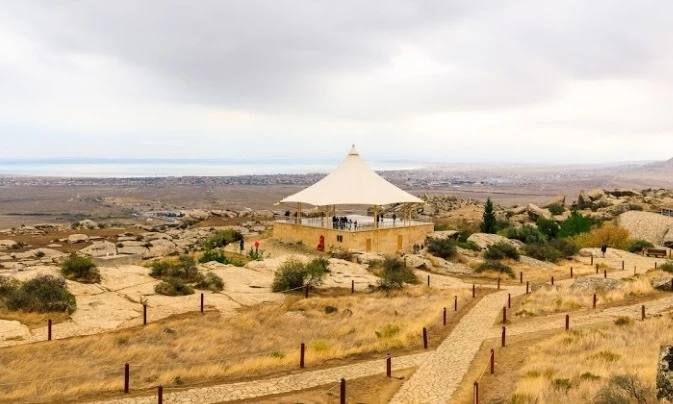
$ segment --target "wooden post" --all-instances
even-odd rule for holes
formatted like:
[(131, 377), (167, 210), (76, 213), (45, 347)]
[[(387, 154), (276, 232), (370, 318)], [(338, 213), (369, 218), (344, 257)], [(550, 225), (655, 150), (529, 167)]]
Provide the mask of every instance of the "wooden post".
[(158, 386), (157, 396), (158, 398), (158, 404), (163, 404), (163, 388), (162, 386)]
[(50, 319), (48, 319), (48, 341), (51, 341), (52, 339), (52, 320)]
[(423, 331), (423, 343), (424, 349), (428, 349), (427, 331), (427, 330), (424, 326)]
[(303, 343), (301, 343), (300, 348), (300, 368), (304, 368), (305, 366), (305, 344)]
[(554, 286), (554, 278), (555, 277), (551, 276), (551, 285)]
[(511, 308), (511, 293), (508, 293), (508, 303), (507, 307), (510, 308)]
[(575, 277), (573, 275), (573, 267), (570, 267), (570, 278), (571, 278)]
[(146, 325), (147, 323), (147, 305), (145, 304), (143, 304), (143, 325)]
[(655, 261), (654, 269), (656, 270), (657, 268), (658, 263)]
[(637, 274), (637, 266), (634, 266), (634, 276), (638, 275)]
[(351, 287), (351, 293), (354, 294), (355, 288), (355, 284), (354, 280), (352, 280)]
[(200, 295), (200, 312), (203, 313), (204, 311), (204, 295), (202, 292)]
[(124, 393), (127, 394), (129, 393), (130, 375), (130, 367), (128, 363), (125, 363), (125, 367), (124, 386)]
[(473, 284), (472, 293), (472, 297), (475, 298), (476, 296), (476, 286), (477, 285)]
[(501, 281), (499, 277), (497, 280), (497, 289), (500, 290), (500, 283)]
[(529, 281), (527, 281), (526, 284), (526, 294), (530, 293), (529, 292)]
[(671, 290), (673, 293), (673, 278), (671, 278)]
[(596, 264), (596, 274), (600, 273), (599, 272), (599, 264)]
[[(458, 310), (458, 299), (456, 295), (454, 298), (454, 311), (457, 312)], [(672, 281), (673, 283), (673, 278)]]
[(346, 402), (346, 381), (343, 377), (341, 380), (340, 389), (340, 404), (345, 404)]
[(507, 308), (505, 307), (504, 306), (502, 311), (503, 317), (502, 323), (505, 324), (507, 323)]
[(566, 314), (565, 323), (565, 327), (566, 331), (568, 331), (570, 326), (570, 318), (568, 314)]
[(491, 349), (490, 364), (490, 374), (493, 375), (495, 371), (495, 353), (494, 349)]
[(503, 326), (502, 329), (502, 347), (504, 348), (506, 345), (506, 327)]
[(523, 284), (523, 272), (520, 272), (520, 284)]
[(623, 259), (622, 264), (622, 266), (621, 267), (623, 272), (625, 269), (625, 262)]
[(430, 287), (430, 275), (428, 275), (427, 278), (427, 286)]
[(305, 298), (308, 298), (309, 294), (309, 286), (310, 285), (306, 284), (304, 290), (305, 288)]
[(644, 321), (646, 317), (645, 309), (645, 305), (642, 305), (641, 309), (642, 313), (642, 320)]
[(443, 326), (446, 326), (447, 322), (447, 311), (446, 307), (444, 307), (443, 312)]
[(604, 270), (604, 277), (606, 280), (607, 276), (607, 270)]
[(594, 258), (592, 253), (591, 260), (591, 264), (589, 264), (593, 266), (594, 264)]
[(597, 303), (597, 298), (595, 293), (593, 296), (593, 308), (596, 309)]
[(479, 393), (478, 382), (475, 381), (474, 384), (474, 404), (479, 404)]
[(386, 375), (387, 377), (391, 377), (392, 373), (392, 364), (391, 355), (389, 354), (387, 354), (386, 363)]

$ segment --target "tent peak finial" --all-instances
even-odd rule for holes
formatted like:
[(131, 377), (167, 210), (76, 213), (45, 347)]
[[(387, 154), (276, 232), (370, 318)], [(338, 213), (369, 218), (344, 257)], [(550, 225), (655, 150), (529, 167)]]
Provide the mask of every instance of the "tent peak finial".
[(351, 149), (348, 154), (350, 156), (355, 156), (359, 155), (358, 151), (356, 149), (354, 144), (353, 144)]

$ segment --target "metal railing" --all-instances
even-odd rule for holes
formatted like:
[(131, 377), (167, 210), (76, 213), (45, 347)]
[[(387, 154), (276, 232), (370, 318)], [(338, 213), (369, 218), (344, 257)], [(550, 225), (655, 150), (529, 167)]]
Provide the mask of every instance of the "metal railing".
[(333, 221), (333, 217), (301, 217), (301, 224), (296, 217), (286, 217), (276, 220), (276, 222), (305, 226), (353, 232), (362, 231), (369, 231), (377, 229), (385, 229), (400, 228), (428, 224), (428, 222), (409, 220), (386, 218), (378, 222), (378, 228), (373, 217), (358, 215), (349, 215), (345, 216), (337, 216), (338, 219), (343, 217), (347, 218), (345, 222), (341, 220)]

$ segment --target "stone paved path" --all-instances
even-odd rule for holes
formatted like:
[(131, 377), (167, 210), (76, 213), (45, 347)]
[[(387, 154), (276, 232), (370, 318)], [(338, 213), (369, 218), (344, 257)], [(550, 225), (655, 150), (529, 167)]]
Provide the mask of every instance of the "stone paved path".
[[(341, 378), (352, 379), (385, 373), (385, 360), (381, 359), (350, 365), (320, 370), (303, 372), (272, 379), (236, 383), (209, 387), (185, 389), (186, 390), (172, 392), (168, 389), (164, 390), (163, 402), (167, 404), (179, 403), (200, 404), (207, 404), (246, 399), (296, 391), (337, 383)], [(393, 358), (393, 370), (400, 370), (418, 366), (427, 360), (430, 353), (416, 354)], [(110, 404), (154, 404), (158, 401), (155, 395), (149, 396), (132, 397), (96, 402)]]

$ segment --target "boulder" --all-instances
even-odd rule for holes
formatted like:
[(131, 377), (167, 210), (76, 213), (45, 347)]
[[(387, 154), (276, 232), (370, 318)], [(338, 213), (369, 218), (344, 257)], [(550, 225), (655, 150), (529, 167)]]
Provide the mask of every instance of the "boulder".
[(565, 206), (566, 196), (564, 195), (558, 195), (554, 197), (545, 205), (544, 206), (546, 207), (550, 205), (556, 205)]
[(631, 189), (622, 188), (618, 188), (612, 191), (607, 191), (607, 193), (616, 197), (642, 197), (642, 194), (638, 191)]
[(593, 292), (598, 290), (603, 291), (609, 291), (614, 290), (619, 288), (623, 285), (623, 281), (616, 279), (606, 278), (608, 279), (600, 278), (582, 278), (574, 281), (570, 288), (572, 291), (589, 292)]
[(197, 221), (201, 221), (209, 219), (211, 215), (209, 211), (195, 209), (195, 210), (184, 211), (184, 217), (188, 219), (196, 220)]
[(657, 399), (660, 401), (666, 400), (673, 403), (673, 346), (661, 346), (658, 363), (656, 382), (657, 392)]
[(257, 210), (252, 212), (251, 216), (254, 218), (259, 219), (271, 219), (275, 217), (275, 214), (270, 210)]
[(527, 207), (525, 206), (518, 206), (509, 209), (508, 212), (510, 216), (520, 215), (526, 213), (527, 211)]
[(19, 243), (13, 240), (0, 240), (0, 250), (12, 249), (16, 249), (20, 247)]
[(373, 261), (381, 261), (381, 262), (385, 260), (384, 256), (380, 254), (371, 252), (354, 252), (354, 254), (356, 258), (356, 260), (359, 264), (366, 265)]
[(657, 213), (638, 211), (628, 211), (618, 216), (617, 223), (620, 227), (627, 229), (633, 239), (642, 239), (659, 246), (668, 244), (673, 246), (673, 217), (664, 216)]
[(162, 239), (151, 241), (151, 245), (145, 253), (143, 253), (143, 259), (153, 258), (167, 256), (178, 252), (176, 245), (171, 241)]
[(71, 244), (81, 243), (85, 243), (89, 241), (89, 237), (87, 235), (83, 234), (71, 234), (70, 236), (69, 234), (67, 241)]
[(553, 218), (551, 212), (547, 209), (543, 209), (534, 204), (530, 203), (529, 205), (528, 203), (527, 210), (528, 214), (532, 220), (536, 220), (541, 217), (546, 218), (544, 219), (549, 219)]
[(142, 255), (148, 252), (148, 250), (144, 245), (142, 246), (126, 246), (118, 248), (117, 249), (117, 253), (119, 254), (130, 255)]
[(580, 209), (582, 209), (587, 206), (591, 204), (591, 199), (584, 190), (581, 190), (578, 196), (577, 204)]
[(96, 242), (91, 245), (80, 250), (79, 253), (93, 257), (99, 257), (111, 255), (115, 255), (117, 252), (116, 244), (106, 241), (101, 242)]
[(520, 264), (531, 268), (542, 269), (557, 269), (558, 267), (557, 265), (552, 263), (538, 260), (531, 257), (525, 256), (520, 256), (519, 261)]
[(669, 292), (672, 290), (672, 286), (673, 286), (670, 278), (668, 279), (664, 278), (660, 278), (658, 279), (653, 279), (650, 281), (653, 288), (654, 288), (660, 291)]
[(586, 192), (586, 194), (590, 199), (592, 201), (596, 201), (601, 199), (605, 197), (606, 195), (605, 191), (601, 188), (597, 188)]
[(89, 219), (85, 219), (85, 220), (80, 221), (77, 223), (77, 227), (81, 229), (85, 229), (94, 230), (100, 228), (99, 224), (94, 221)]
[(48, 248), (40, 248), (31, 250), (21, 253), (16, 253), (12, 254), (13, 258), (18, 260), (31, 259), (42, 258), (51, 259), (64, 257), (68, 254), (52, 249)]
[(475, 233), (468, 238), (468, 242), (473, 242), (482, 249), (486, 249), (490, 245), (502, 242), (509, 244), (517, 248), (523, 247), (523, 243), (517, 240), (512, 240), (496, 234), (479, 233)]
[(427, 258), (423, 256), (415, 254), (405, 254), (403, 259), (408, 267), (415, 269), (422, 269), (429, 270), (434, 268), (432, 262)]
[(430, 233), (426, 236), (426, 239), (435, 239), (439, 240), (452, 239), (456, 240), (458, 237), (460, 233), (458, 231), (452, 230), (447, 230), (445, 231), (437, 231)]

